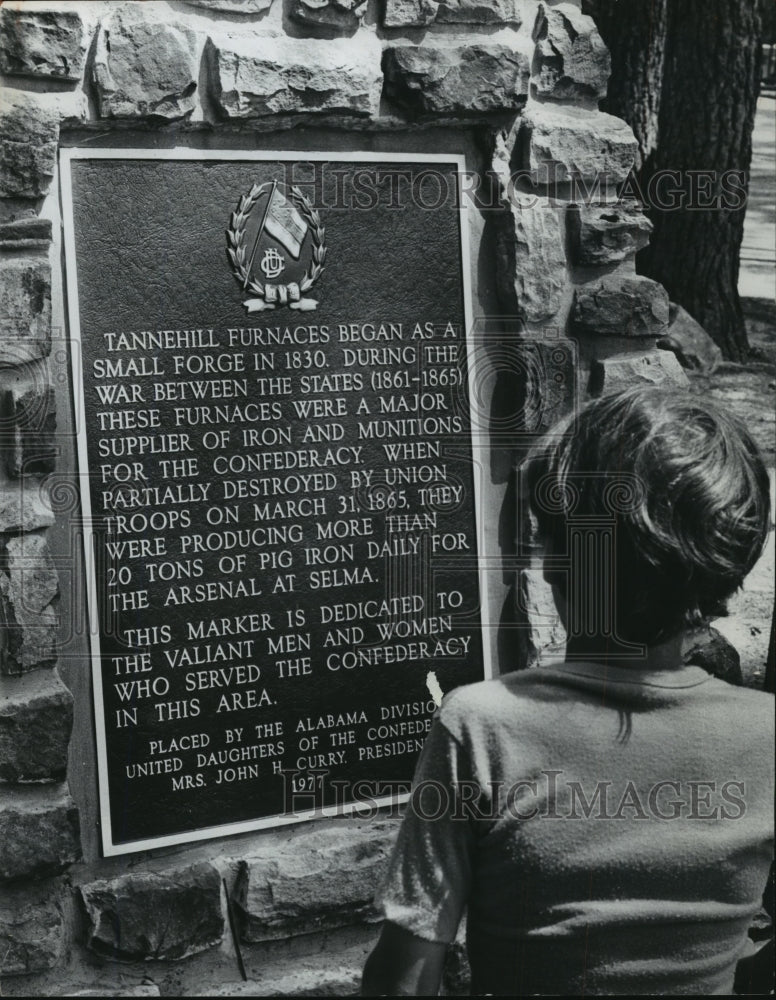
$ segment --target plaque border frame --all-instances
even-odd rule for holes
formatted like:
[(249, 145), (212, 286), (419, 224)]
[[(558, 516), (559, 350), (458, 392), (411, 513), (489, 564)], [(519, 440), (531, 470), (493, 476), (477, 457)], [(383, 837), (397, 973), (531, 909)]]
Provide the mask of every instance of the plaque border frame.
[[(469, 241), (469, 215), (459, 179), (466, 173), (466, 156), (462, 153), (435, 153), (342, 151), (312, 152), (301, 150), (218, 150), (181, 147), (158, 149), (72, 146), (59, 148), (59, 191), (62, 216), (64, 289), (68, 299), (65, 313), (70, 344), (78, 342), (78, 353), (69, 348), (72, 396), (76, 418), (81, 417), (77, 432), (76, 457), (86, 601), (86, 620), (91, 671), (99, 802), (100, 838), (104, 857), (119, 856), (154, 849), (199, 842), (324, 818), (353, 815), (408, 802), (411, 793), (384, 797), (360, 803), (343, 803), (287, 815), (280, 814), (115, 844), (112, 833), (99, 625), (86, 427), (80, 320), (71, 163), (76, 160), (274, 161), (456, 164), (459, 200), (458, 219), (470, 420), (474, 428), (473, 402), (475, 383), (474, 319), (471, 288), (472, 264)], [(482, 642), (483, 679), (493, 678), (491, 646), (486, 640), (490, 627), (488, 573), (484, 553), (485, 533), (482, 512), (482, 474), (473, 462), (473, 492)], [(469, 434), (473, 458), (475, 453), (475, 436)]]

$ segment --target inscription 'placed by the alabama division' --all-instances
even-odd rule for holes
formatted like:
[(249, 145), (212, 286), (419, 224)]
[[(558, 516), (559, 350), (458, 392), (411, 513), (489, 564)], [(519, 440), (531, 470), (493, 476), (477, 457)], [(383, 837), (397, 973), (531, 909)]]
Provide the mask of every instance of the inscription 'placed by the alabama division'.
[[(440, 694), (483, 676), (474, 466), (469, 428), (466, 261), (456, 189), (457, 158), (407, 158), (399, 164), (357, 155), (302, 163), (261, 154), (196, 154), (72, 150), (66, 155), (67, 257), (72, 333), (82, 348), (74, 376), (84, 415), (79, 455), (90, 572), (90, 605), (104, 849), (116, 854), (394, 800), (406, 790)], [(338, 204), (345, 177), (374, 193), (369, 207)], [(396, 199), (396, 169), (416, 197)], [(450, 195), (430, 200), (431, 184)]]

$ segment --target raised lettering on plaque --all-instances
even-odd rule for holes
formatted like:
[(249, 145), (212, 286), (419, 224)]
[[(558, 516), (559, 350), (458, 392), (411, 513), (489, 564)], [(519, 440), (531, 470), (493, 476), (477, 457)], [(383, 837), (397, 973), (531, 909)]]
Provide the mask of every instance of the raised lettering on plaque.
[(415, 763), (441, 694), (488, 674), (481, 635), (474, 469), (469, 413), (468, 262), (459, 193), (460, 157), (354, 154), (297, 158), (275, 154), (79, 149), (63, 152), (67, 272), (75, 388), (81, 420), (79, 443), (104, 851), (116, 854), (396, 802), (406, 795)]

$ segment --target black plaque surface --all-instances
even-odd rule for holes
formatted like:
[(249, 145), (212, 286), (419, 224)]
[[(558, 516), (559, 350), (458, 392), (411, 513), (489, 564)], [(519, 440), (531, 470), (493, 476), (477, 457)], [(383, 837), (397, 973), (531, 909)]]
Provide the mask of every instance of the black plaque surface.
[(474, 472), (469, 420), (467, 260), (457, 186), (460, 158), (355, 154), (297, 160), (278, 154), (69, 150), (63, 154), (67, 270), (75, 388), (84, 415), (79, 439), (104, 850), (111, 854), (231, 833), (395, 799), (408, 784), (439, 694), (487, 675), (481, 638)]

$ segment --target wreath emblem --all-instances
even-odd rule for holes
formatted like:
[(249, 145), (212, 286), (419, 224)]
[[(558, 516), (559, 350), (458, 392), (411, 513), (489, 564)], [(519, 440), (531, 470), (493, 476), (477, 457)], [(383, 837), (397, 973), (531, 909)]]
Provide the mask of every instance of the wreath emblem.
[(292, 309), (307, 311), (315, 309), (318, 303), (315, 299), (303, 297), (319, 279), (324, 269), (327, 250), (325, 243), (325, 229), (321, 224), (320, 216), (308, 198), (294, 185), (288, 191), (290, 198), (282, 196), (282, 200), (290, 202), (302, 217), (312, 239), (312, 259), (300, 281), (283, 284), (262, 283), (252, 274), (252, 264), (256, 246), (249, 262), (245, 242), (246, 226), (252, 210), (267, 189), (271, 188), (265, 212), (265, 219), (278, 186), (276, 181), (252, 185), (249, 193), (240, 197), (237, 209), (230, 215), (230, 225), (227, 230), (227, 252), (234, 276), (243, 290), (251, 293), (253, 297), (244, 300), (243, 304), (249, 313), (274, 309), (278, 306), (287, 306)]

